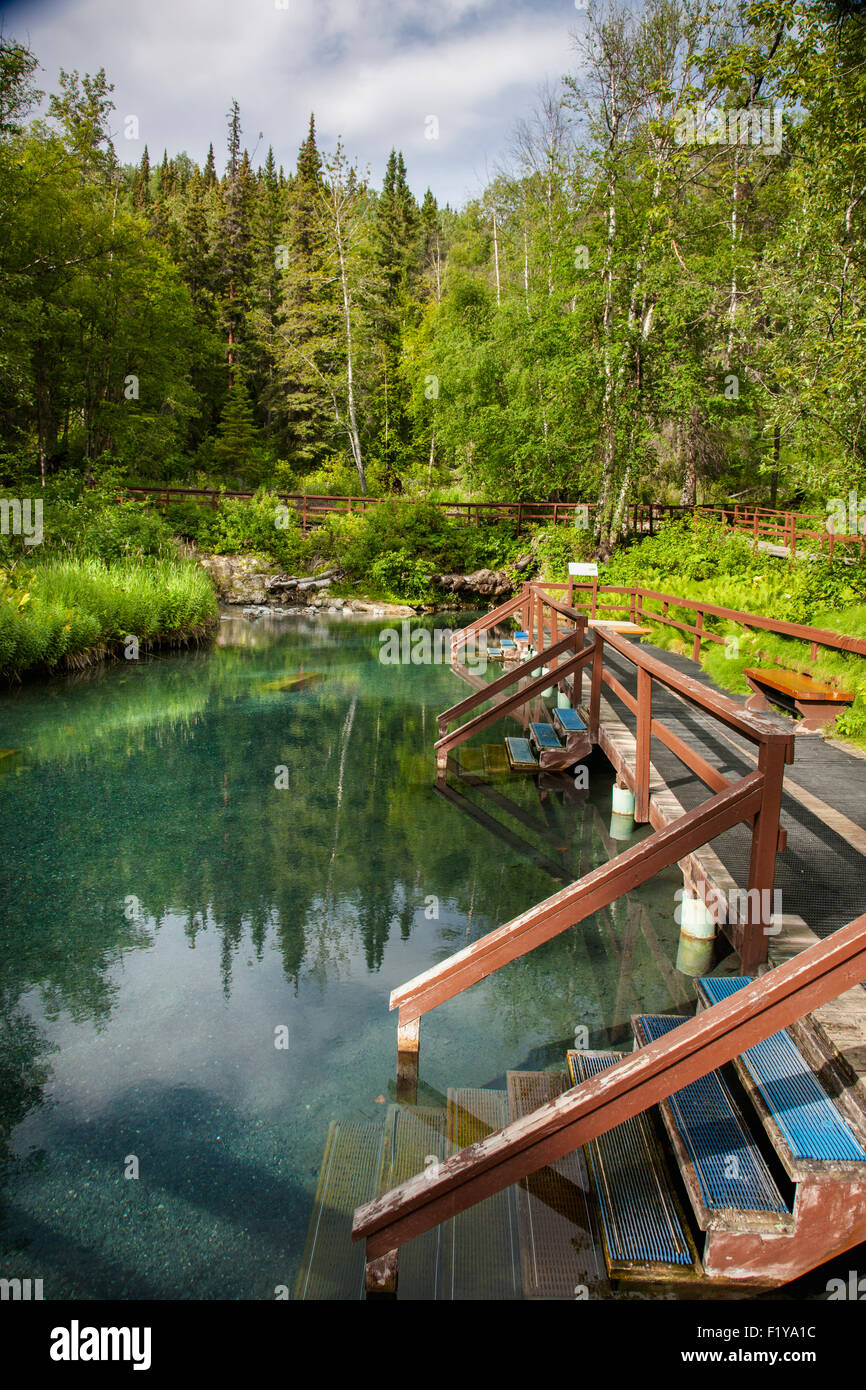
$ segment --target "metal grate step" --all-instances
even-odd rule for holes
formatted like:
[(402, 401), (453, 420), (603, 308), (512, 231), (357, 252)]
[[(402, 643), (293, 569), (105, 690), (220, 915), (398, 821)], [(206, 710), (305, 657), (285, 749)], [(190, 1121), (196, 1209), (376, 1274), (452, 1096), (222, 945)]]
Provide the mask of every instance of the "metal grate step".
[[(786, 1169), (795, 1182), (816, 1173), (865, 1174), (866, 1152), (817, 1078), (788, 1032), (782, 1031), (744, 1051), (735, 1062), (735, 1066)], [(749, 977), (703, 977), (697, 981), (698, 991), (703, 1002), (711, 1006), (727, 998), (752, 981)]]
[[(425, 1170), (435, 1172), (436, 1165), (446, 1156), (446, 1113), (444, 1108), (405, 1106), (390, 1106), (387, 1114), (376, 1195), (381, 1195)], [(412, 1301), (437, 1299), (442, 1239), (441, 1225), (408, 1242), (400, 1249), (397, 1294), (399, 1300)]]
[[(600, 1214), (605, 1259), (612, 1278), (668, 1281), (691, 1277), (700, 1271), (698, 1258), (672, 1187), (672, 1182), (649, 1117), (644, 1113), (630, 1118), (585, 1146)], [(621, 1059), (621, 1054), (606, 1052), (568, 1052), (569, 1070), (576, 1086), (603, 1071)]]
[[(495, 1194), (456, 1216), (443, 1228), (442, 1255), (440, 1265), (439, 1298), (450, 1300), (513, 1300), (521, 1297), (515, 1194), (513, 1188)], [(448, 1089), (447, 1137), (449, 1153), (454, 1153), (504, 1126), (508, 1121), (507, 1095), (503, 1090), (465, 1089)]]
[[(533, 1299), (571, 1299), (609, 1295), (610, 1288), (600, 1255), (601, 1245), (589, 1192), (589, 1179), (582, 1150), (578, 1149), (526, 1178), (516, 1185), (517, 1208), (524, 1296)], [(571, 1080), (566, 1073), (507, 1072), (510, 1120), (517, 1119), (535, 1110), (570, 1088)]]
[(365, 1295), (365, 1253), (363, 1242), (353, 1244), (350, 1236), (355, 1209), (375, 1197), (383, 1143), (383, 1127), (359, 1122), (333, 1122), (329, 1129), (305, 1248), (295, 1290), (295, 1299), (339, 1301), (363, 1299)]
[[(669, 1132), (685, 1184), (702, 1229), (718, 1229), (734, 1231), (792, 1231), (794, 1222), (790, 1207), (781, 1194), (724, 1077), (716, 1070), (670, 1096), (659, 1108)], [(631, 1020), (636, 1038), (641, 1047), (665, 1035), (685, 1022), (681, 1016), (638, 1015)]]

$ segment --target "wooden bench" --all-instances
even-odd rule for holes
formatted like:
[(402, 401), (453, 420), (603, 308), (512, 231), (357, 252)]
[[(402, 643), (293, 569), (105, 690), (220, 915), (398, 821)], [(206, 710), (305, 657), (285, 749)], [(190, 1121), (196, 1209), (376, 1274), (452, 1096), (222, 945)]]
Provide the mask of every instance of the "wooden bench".
[(851, 704), (855, 698), (854, 694), (814, 679), (808, 675), (780, 668), (747, 668), (743, 673), (754, 694), (746, 701), (746, 708), (752, 710), (764, 710), (770, 707), (770, 701), (802, 717), (796, 733), (816, 733), (833, 723), (841, 708)]

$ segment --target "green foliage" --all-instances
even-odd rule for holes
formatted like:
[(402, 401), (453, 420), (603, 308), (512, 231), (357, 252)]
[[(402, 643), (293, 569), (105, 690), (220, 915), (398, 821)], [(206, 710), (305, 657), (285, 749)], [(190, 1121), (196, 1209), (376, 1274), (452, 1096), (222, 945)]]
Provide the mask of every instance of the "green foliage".
[(142, 645), (155, 639), (181, 640), (213, 622), (217, 610), (215, 594), (207, 575), (196, 564), (170, 559), (120, 559), (107, 562), (95, 557), (63, 561), (53, 560), (34, 567), (27, 577), (29, 600), (24, 607), (20, 600), (19, 577), (0, 574), (0, 673), (9, 677), (36, 666), (54, 667), (63, 660), (86, 659), (134, 634)]
[[(665, 525), (657, 535), (624, 547), (600, 573), (601, 583), (632, 585), (724, 607), (850, 635), (866, 636), (866, 564), (843, 565), (812, 554), (787, 563), (752, 551), (750, 541), (712, 523), (697, 519)], [(819, 647), (817, 659), (812, 662), (810, 644), (767, 632), (745, 629), (736, 622), (706, 615), (704, 630), (729, 640), (724, 644), (708, 641), (702, 643), (701, 664), (719, 685), (740, 695), (750, 692), (742, 670), (752, 665), (773, 664), (834, 682), (857, 693), (854, 703), (837, 718), (836, 732), (866, 744), (866, 660)], [(652, 624), (654, 644), (691, 656), (692, 637), (668, 626)], [(671, 604), (666, 615), (672, 620), (693, 625), (694, 611)], [(661, 611), (661, 601), (644, 600), (645, 617)]]

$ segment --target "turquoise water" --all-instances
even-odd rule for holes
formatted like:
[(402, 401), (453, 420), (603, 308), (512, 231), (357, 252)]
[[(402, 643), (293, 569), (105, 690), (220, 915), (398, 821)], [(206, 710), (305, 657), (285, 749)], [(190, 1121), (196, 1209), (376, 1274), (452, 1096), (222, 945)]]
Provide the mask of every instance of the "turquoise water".
[[(17, 751), (0, 762), (0, 1275), (42, 1278), (45, 1298), (273, 1298), (275, 1286), (295, 1284), (329, 1121), (380, 1118), (393, 1094), (396, 1018), (388, 1012), (389, 991), (616, 852), (609, 839), (611, 775), (595, 767), (583, 799), (562, 778), (539, 790), (532, 781), (501, 783), (497, 797), (466, 791), (482, 822), (433, 791), (436, 715), (468, 692), (448, 667), (380, 664), (380, 622), (295, 618), (254, 623), (224, 620), (213, 649), (114, 666), (77, 679), (59, 679), (0, 695), (0, 747)], [(506, 1068), (559, 1068), (580, 1027), (592, 1046), (631, 1046), (627, 1019), (638, 1007), (670, 1011), (694, 995), (677, 971), (673, 891), (683, 882), (676, 870), (430, 1014), (422, 1029), (421, 1077), (427, 1087), (501, 1085)], [(300, 671), (318, 677), (291, 691), (262, 688)]]

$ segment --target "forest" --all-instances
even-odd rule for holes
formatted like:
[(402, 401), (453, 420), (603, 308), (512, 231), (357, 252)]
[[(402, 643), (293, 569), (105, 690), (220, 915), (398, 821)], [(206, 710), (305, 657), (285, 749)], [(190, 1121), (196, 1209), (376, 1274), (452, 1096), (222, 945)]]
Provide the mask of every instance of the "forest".
[(61, 70), (53, 95), (42, 92), (37, 55), (9, 34), (0, 38), (0, 468), (6, 484), (73, 477), (323, 493), (589, 501), (598, 503), (597, 541), (617, 536), (627, 500), (684, 501), (736, 496), (773, 505), (817, 505), (856, 489), (864, 477), (866, 110), (866, 19), (825, 0), (649, 0), (638, 12), (611, 0), (577, 17), (560, 84), (540, 89), (534, 109), (516, 115), (508, 150), (480, 195), (458, 210), (413, 193), (403, 155), (392, 149), (379, 189), (350, 155), (351, 131), (330, 152), (320, 148), (312, 115), (293, 169), (280, 167), (227, 93), (227, 117), (201, 168), (183, 151), (142, 150), (132, 161), (108, 74)]

